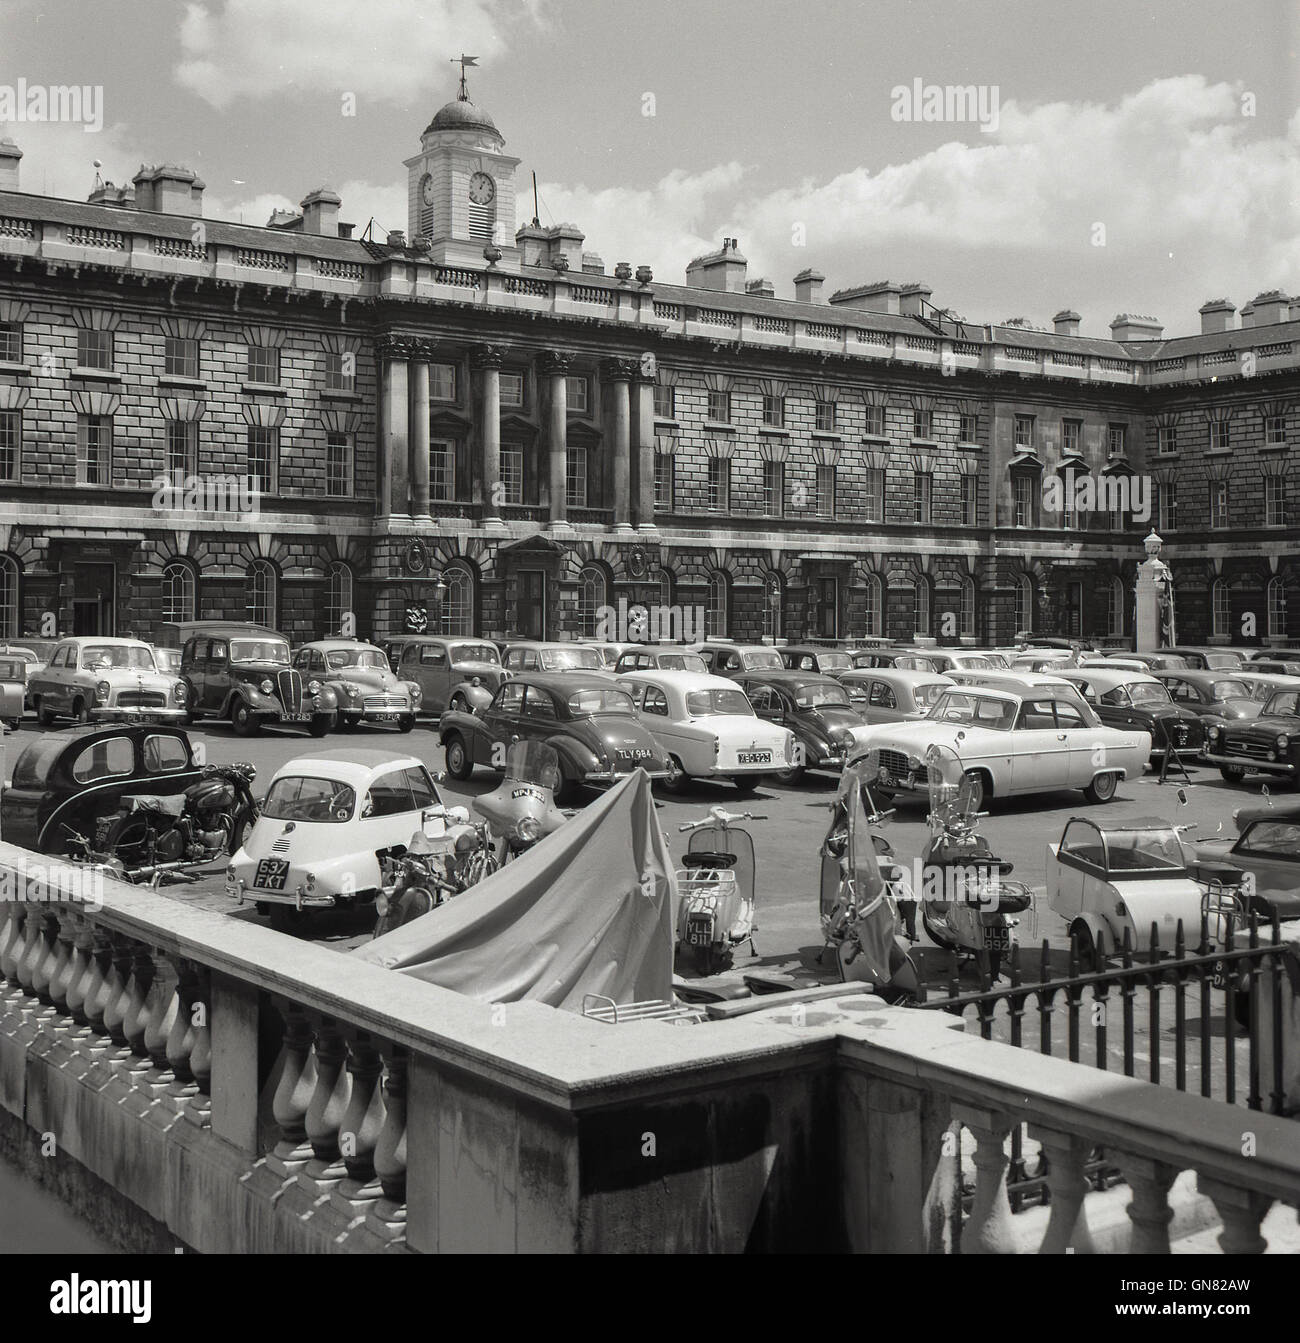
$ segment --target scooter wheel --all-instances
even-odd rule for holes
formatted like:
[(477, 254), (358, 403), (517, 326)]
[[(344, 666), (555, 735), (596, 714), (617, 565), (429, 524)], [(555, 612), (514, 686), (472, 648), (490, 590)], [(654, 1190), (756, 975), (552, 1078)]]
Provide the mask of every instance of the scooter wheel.
[(946, 950), (953, 950), (957, 949), (957, 944), (953, 938), (945, 932), (937, 928), (931, 921), (928, 915), (922, 913), (922, 920), (923, 926), (927, 934), (935, 945)]

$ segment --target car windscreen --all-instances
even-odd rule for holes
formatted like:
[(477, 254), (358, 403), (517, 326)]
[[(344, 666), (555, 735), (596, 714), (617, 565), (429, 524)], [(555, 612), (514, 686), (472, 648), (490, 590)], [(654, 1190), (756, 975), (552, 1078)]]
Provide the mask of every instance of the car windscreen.
[(576, 647), (571, 649), (543, 650), (539, 653), (539, 663), (542, 669), (548, 671), (581, 670), (604, 670), (604, 664), (598, 650), (590, 647)]
[(577, 716), (598, 715), (633, 715), (634, 707), (630, 696), (622, 691), (614, 689), (587, 689), (570, 695), (567, 702), (570, 714)]
[(1285, 716), (1297, 716), (1300, 712), (1298, 705), (1300, 698), (1300, 692), (1290, 691), (1276, 694), (1267, 702), (1264, 712), (1266, 716), (1280, 715)]
[(1173, 829), (1151, 829), (1153, 830), (1108, 832), (1105, 836), (1106, 857), (1109, 870), (1115, 872), (1159, 871), (1169, 873), (1182, 871), (1186, 865), (1181, 844)]
[(379, 650), (361, 649), (332, 649), (325, 654), (328, 667), (332, 670), (338, 670), (347, 667), (357, 667), (369, 670), (387, 670), (389, 665), (386, 657)]
[(681, 670), (702, 673), (707, 673), (707, 666), (703, 659), (697, 655), (688, 653), (658, 654), (658, 668), (665, 670)]
[(930, 712), (929, 718), (945, 722), (998, 730), (1010, 730), (1015, 719), (1017, 705), (1015, 701), (997, 699), (966, 693), (956, 693), (949, 691), (938, 698)]
[(816, 684), (800, 687), (794, 696), (797, 707), (817, 709), (829, 707), (850, 707), (848, 692), (839, 684)]
[(991, 669), (992, 664), (988, 658), (980, 655), (966, 655), (956, 660), (959, 667), (970, 669)]
[(0, 681), (25, 681), (27, 664), (24, 660), (17, 658), (0, 659)]
[(837, 672), (851, 670), (853, 664), (851, 655), (844, 653), (823, 653), (818, 655), (818, 660), (821, 670), (827, 672)]
[[(1136, 682), (1128, 685), (1127, 689), (1130, 701), (1136, 706), (1166, 704), (1172, 701), (1167, 687), (1160, 683)], [(1103, 702), (1112, 703), (1122, 703), (1124, 700), (1111, 700), (1103, 695)]]
[(776, 649), (747, 651), (742, 655), (745, 668), (749, 670), (785, 670), (785, 665)]
[(500, 658), (497, 648), (490, 644), (479, 644), (458, 644), (451, 647), (450, 654), (452, 662), (470, 662), (500, 665)]
[(1206, 667), (1212, 670), (1227, 670), (1240, 668), (1242, 664), (1242, 658), (1236, 654), (1220, 652), (1207, 652), (1203, 655)]
[(912, 688), (916, 705), (926, 707), (932, 706), (948, 687), (946, 682), (919, 683)]
[(271, 662), (276, 664), (289, 665), (289, 644), (283, 640), (260, 639), (233, 639), (230, 644), (230, 660), (235, 663)]
[(1234, 679), (1216, 681), (1212, 684), (1211, 692), (1213, 699), (1224, 700), (1238, 698), (1250, 699), (1250, 688), (1243, 682)]
[(83, 646), (80, 664), (82, 668), (92, 670), (156, 670), (153, 653), (148, 646), (116, 645), (92, 645)]
[(753, 716), (754, 711), (743, 691), (731, 689), (711, 689), (691, 692), (686, 696), (686, 709), (691, 716), (719, 715), (736, 715)]
[(291, 776), (276, 780), (271, 786), (263, 803), (261, 815), (265, 819), (305, 822), (341, 823), (351, 819), (357, 798), (352, 787), (339, 781), (309, 776)]

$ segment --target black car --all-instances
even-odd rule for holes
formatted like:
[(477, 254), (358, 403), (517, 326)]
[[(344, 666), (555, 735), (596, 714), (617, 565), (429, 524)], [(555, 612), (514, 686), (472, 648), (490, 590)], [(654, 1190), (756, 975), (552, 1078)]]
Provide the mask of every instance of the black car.
[(813, 672), (834, 677), (854, 669), (854, 659), (850, 652), (837, 649), (817, 646), (787, 645), (779, 648), (781, 659), (787, 670)]
[(665, 751), (637, 717), (631, 697), (605, 674), (574, 671), (557, 673), (525, 673), (501, 684), (488, 707), (477, 714), (451, 710), (441, 715), (438, 731), (445, 750), (447, 772), (458, 781), (469, 778), (477, 764), (503, 772), (507, 750), (514, 741), (530, 738), (547, 741), (558, 753), (562, 779), (561, 794), (571, 796), (579, 786), (609, 786), (641, 767), (653, 778), (667, 778), (672, 770)]
[(46, 733), (33, 739), (14, 762), (11, 785), (0, 794), (0, 831), (5, 841), (40, 853), (83, 855), (87, 849), (98, 849), (124, 798), (130, 795), (167, 796), (182, 794), (203, 777), (186, 731), (166, 724), (120, 724)]
[(1272, 803), (1242, 807), (1233, 814), (1238, 833), (1236, 840), (1211, 838), (1195, 844), (1197, 858), (1204, 862), (1226, 863), (1253, 878), (1247, 889), (1250, 908), (1258, 913), (1261, 920), (1292, 920), (1300, 918), (1300, 802)]
[(774, 776), (783, 783), (799, 782), (808, 770), (840, 772), (855, 742), (855, 732), (864, 726), (861, 716), (852, 708), (848, 692), (844, 686), (829, 676), (809, 672), (785, 671), (740, 674), (735, 678), (747, 694), (757, 714), (764, 719), (784, 725), (794, 733), (796, 740), (796, 761), (802, 754), (802, 761)]
[(1066, 668), (1052, 673), (1077, 686), (1105, 726), (1128, 730), (1147, 731), (1151, 736), (1153, 757), (1163, 757), (1171, 740), (1177, 752), (1200, 755), (1206, 746), (1206, 728), (1195, 709), (1174, 703), (1167, 688), (1159, 679), (1140, 673), (1102, 668)]
[(1219, 766), (1221, 775), (1228, 781), (1240, 781), (1251, 770), (1293, 780), (1300, 780), (1300, 691), (1284, 690), (1276, 693), (1268, 700), (1258, 718), (1228, 722), (1210, 727), (1206, 759)]

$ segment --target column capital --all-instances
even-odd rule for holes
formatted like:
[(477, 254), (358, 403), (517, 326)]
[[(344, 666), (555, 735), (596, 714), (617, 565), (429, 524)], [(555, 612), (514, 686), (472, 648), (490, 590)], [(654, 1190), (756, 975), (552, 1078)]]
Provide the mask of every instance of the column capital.
[(504, 356), (501, 346), (486, 344), (473, 346), (470, 352), (471, 365), (476, 371), (491, 370), (498, 370), (502, 365)]
[(637, 374), (639, 367), (638, 361), (630, 358), (610, 358), (601, 363), (601, 376), (607, 381), (617, 381), (630, 382)]
[(566, 376), (572, 364), (573, 356), (570, 352), (549, 350), (541, 353), (538, 358), (538, 366), (541, 373), (546, 376)]
[(375, 346), (377, 357), (382, 360), (397, 361), (409, 360), (415, 355), (418, 342), (410, 338), (391, 334), (383, 334), (376, 339)]

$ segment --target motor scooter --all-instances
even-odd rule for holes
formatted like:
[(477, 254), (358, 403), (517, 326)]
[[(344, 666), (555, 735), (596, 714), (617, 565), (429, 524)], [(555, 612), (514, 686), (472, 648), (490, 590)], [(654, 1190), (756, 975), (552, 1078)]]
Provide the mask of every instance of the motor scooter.
[(684, 948), (704, 976), (723, 970), (731, 965), (735, 948), (747, 940), (755, 955), (755, 859), (752, 837), (737, 822), (768, 819), (750, 812), (731, 813), (715, 805), (704, 819), (679, 825), (679, 831), (692, 833), (676, 877), (679, 899), (676, 927), (676, 954), (681, 955)]
[(820, 918), (826, 946), (834, 948), (838, 973), (842, 982), (872, 982), (878, 994), (893, 1003), (922, 1002), (925, 996), (913, 961), (897, 941), (900, 902), (905, 906), (914, 899), (909, 880), (886, 837), (873, 828), (883, 824), (893, 811), (879, 811), (870, 791), (879, 776), (879, 752), (871, 750), (846, 765), (835, 800), (831, 803), (831, 824), (821, 847)]
[(920, 900), (923, 926), (935, 944), (960, 956), (975, 957), (993, 982), (999, 978), (1003, 958), (1010, 955), (1018, 919), (1011, 917), (1030, 907), (1033, 895), (1025, 884), (1006, 880), (1014, 865), (997, 857), (978, 830), (978, 821), (988, 814), (975, 811), (976, 782), (966, 775), (955, 748), (935, 742), (927, 749), (926, 758), (930, 806), (930, 837), (923, 852)]
[(558, 753), (547, 743), (535, 740), (516, 740), (510, 746), (505, 759), (505, 778), (498, 789), (474, 799), (472, 809), (486, 821), (489, 836), (496, 847), (494, 851), (495, 865), (500, 866), (516, 858), (559, 827), (575, 813), (562, 810), (555, 805), (554, 797), (562, 782)]

